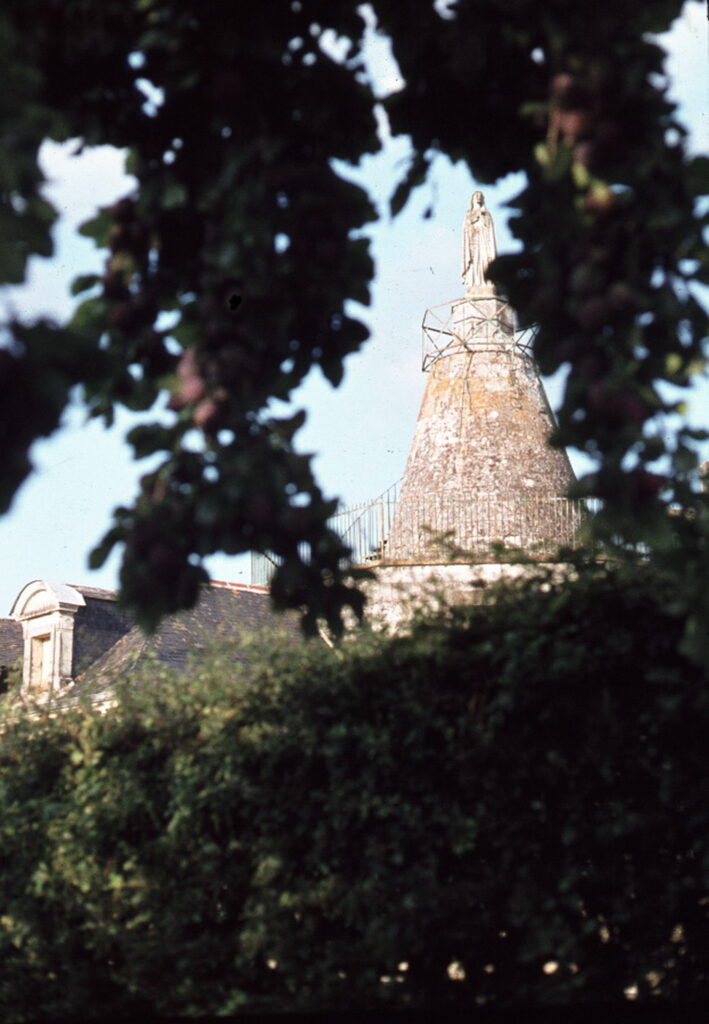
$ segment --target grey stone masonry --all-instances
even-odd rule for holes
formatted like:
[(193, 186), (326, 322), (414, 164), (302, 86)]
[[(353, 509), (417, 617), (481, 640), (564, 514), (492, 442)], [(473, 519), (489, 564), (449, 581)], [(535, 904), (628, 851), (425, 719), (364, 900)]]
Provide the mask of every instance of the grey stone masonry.
[(428, 563), (446, 561), (433, 535), (448, 533), (455, 544), (483, 561), (491, 559), (493, 544), (500, 543), (544, 555), (573, 542), (582, 518), (582, 510), (564, 497), (574, 477), (566, 452), (547, 445), (555, 422), (533, 359), (518, 335), (513, 311), (489, 284), (451, 303), (445, 321), (429, 310), (424, 324), (434, 342), (424, 362), (429, 374), (385, 552), (385, 562)]

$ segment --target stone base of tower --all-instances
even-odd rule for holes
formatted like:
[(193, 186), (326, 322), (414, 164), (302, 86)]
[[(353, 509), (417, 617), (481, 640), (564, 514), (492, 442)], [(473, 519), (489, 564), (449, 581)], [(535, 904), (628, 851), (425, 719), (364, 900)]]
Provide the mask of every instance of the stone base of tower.
[(574, 570), (566, 563), (479, 563), (473, 564), (447, 563), (443, 564), (415, 564), (380, 566), (376, 569), (376, 578), (362, 587), (367, 597), (365, 620), (372, 628), (397, 633), (404, 630), (417, 612), (432, 613), (452, 605), (472, 605), (482, 603), (484, 592), (501, 581), (513, 581), (553, 572), (554, 577), (561, 579)]

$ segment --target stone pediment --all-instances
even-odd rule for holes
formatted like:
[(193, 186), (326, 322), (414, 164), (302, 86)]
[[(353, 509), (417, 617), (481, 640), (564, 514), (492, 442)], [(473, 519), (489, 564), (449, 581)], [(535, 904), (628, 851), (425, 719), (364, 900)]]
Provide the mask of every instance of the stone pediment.
[(85, 599), (79, 591), (67, 584), (59, 584), (41, 580), (35, 580), (25, 585), (13, 604), (10, 614), (17, 622), (40, 616), (62, 611), (74, 611), (81, 607), (85, 606)]

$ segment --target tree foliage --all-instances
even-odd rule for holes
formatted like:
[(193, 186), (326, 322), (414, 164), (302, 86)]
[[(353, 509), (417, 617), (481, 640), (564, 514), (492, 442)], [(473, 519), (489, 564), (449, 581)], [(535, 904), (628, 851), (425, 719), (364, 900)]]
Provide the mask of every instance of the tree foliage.
[(394, 640), (278, 651), (237, 671), (225, 656), (179, 683), (157, 666), (146, 679), (125, 679), (119, 706), (106, 715), (76, 711), (34, 721), (5, 722), (0, 757), (0, 1002), (5, 1019), (140, 1012), (198, 1015), (250, 1011), (498, 1006), (602, 1001), (619, 1006), (634, 992), (640, 1002), (706, 1000), (709, 801), (705, 764), (709, 711), (707, 675), (677, 652), (684, 617), (671, 608), (674, 582), (656, 571), (596, 569), (560, 587), (543, 578), (500, 594), (495, 605), (450, 613)]
[[(110, 421), (117, 404), (144, 411), (169, 399), (170, 421), (140, 427), (129, 437), (138, 455), (162, 456), (132, 507), (124, 506), (92, 561), (98, 565), (115, 543), (123, 544), (122, 592), (149, 626), (163, 613), (193, 602), (205, 574), (200, 560), (213, 551), (270, 550), (283, 562), (273, 583), (279, 604), (307, 607), (310, 626), (322, 614), (337, 628), (342, 607), (362, 601), (341, 570), (345, 547), (325, 523), (332, 509), (292, 441), (301, 418), (279, 419), (268, 409), (271, 398), (287, 399), (314, 365), (338, 384), (345, 357), (367, 338), (348, 301), (367, 303), (373, 267), (360, 229), (375, 215), (367, 194), (333, 170), (333, 159), (354, 163), (379, 147), (374, 114), (377, 99), (362, 67), (363, 20), (353, 0), (301, 0), (253, 9), (183, 0), (13, 0), (1, 13), (6, 85), (0, 104), (2, 147), (0, 278), (21, 282), (29, 255), (50, 255), (53, 210), (43, 198), (37, 152), (46, 137), (122, 147), (138, 186), (83, 228), (105, 253), (104, 269), (74, 283), (83, 298), (68, 325), (9, 323), (3, 358), (3, 461), (0, 489), (4, 508), (29, 469), (29, 444), (55, 428), (72, 386), (80, 383), (89, 412)], [(428, 1), (372, 0), (380, 28), (389, 36), (405, 82), (384, 104), (393, 130), (412, 140), (413, 163), (391, 199), (398, 210), (438, 152), (466, 162), (480, 183), (522, 170), (528, 183), (516, 200), (512, 227), (525, 249), (496, 263), (493, 274), (525, 322), (539, 324), (534, 350), (543, 372), (569, 368), (557, 439), (595, 457), (597, 468), (581, 489), (606, 501), (596, 532), (621, 549), (651, 546), (685, 581), (689, 638), (699, 651), (707, 605), (707, 514), (695, 482), (699, 434), (684, 426), (668, 434), (667, 419), (678, 406), (661, 385), (685, 387), (702, 364), (706, 319), (695, 287), (709, 276), (702, 234), (707, 218), (696, 205), (709, 186), (709, 160), (688, 157), (662, 74), (662, 50), (648, 36), (666, 30), (681, 9), (681, 0), (618, 0), (599, 17), (591, 2), (462, 0), (447, 7)], [(333, 39), (344, 45), (345, 57), (331, 57)], [(667, 517), (670, 502), (688, 511), (684, 516)]]

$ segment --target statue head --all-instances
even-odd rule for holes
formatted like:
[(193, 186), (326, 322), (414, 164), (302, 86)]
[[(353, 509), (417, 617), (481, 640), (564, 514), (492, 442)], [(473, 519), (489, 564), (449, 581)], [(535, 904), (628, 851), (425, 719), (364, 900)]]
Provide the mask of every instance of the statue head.
[(478, 190), (472, 193), (471, 202), (471, 208), (476, 207), (484, 207), (485, 205), (484, 195), (483, 192)]

